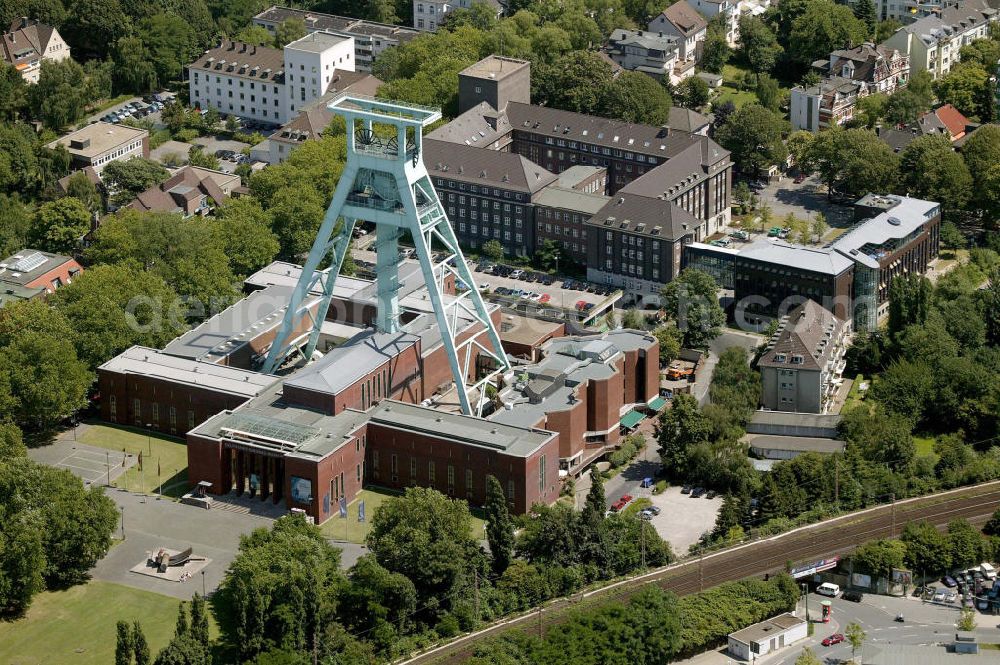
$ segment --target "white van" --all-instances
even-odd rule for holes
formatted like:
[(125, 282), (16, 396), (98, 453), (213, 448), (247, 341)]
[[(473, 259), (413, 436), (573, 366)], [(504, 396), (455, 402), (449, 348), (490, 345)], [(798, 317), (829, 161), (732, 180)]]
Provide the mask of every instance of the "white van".
[(816, 589), (817, 594), (823, 595), (831, 597), (837, 597), (840, 593), (840, 586), (832, 583), (821, 583)]
[(994, 580), (997, 576), (997, 572), (995, 567), (989, 563), (984, 562), (979, 566), (980, 570), (985, 577), (990, 580)]

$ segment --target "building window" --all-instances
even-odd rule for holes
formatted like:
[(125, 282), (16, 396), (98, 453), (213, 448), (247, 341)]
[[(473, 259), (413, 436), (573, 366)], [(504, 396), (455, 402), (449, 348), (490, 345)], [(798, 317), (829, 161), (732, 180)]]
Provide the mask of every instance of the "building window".
[(372, 454), (373, 477), (378, 480), (380, 471), (379, 470), (380, 465), (379, 462), (379, 450), (374, 450)]
[(410, 480), (411, 484), (416, 484), (417, 480), (417, 462), (416, 458), (411, 456), (409, 466), (410, 476)]
[(514, 499), (515, 489), (515, 485), (514, 480), (510, 479), (507, 483), (507, 497), (510, 501)]
[(133, 415), (134, 421), (137, 425), (141, 423), (141, 402), (139, 398), (133, 398)]
[(428, 484), (433, 485), (436, 480), (435, 465), (435, 461), (428, 461)]
[(473, 494), (473, 471), (470, 469), (466, 469), (465, 474), (465, 484), (466, 496), (471, 499)]
[(545, 480), (546, 460), (546, 455), (541, 455), (539, 459), (539, 495), (544, 493)]
[(449, 495), (454, 495), (455, 477), (455, 470), (453, 465), (448, 465), (447, 470), (447, 490)]
[(398, 481), (398, 458), (396, 454), (391, 454), (390, 462), (391, 470), (391, 481), (394, 482)]
[(192, 410), (188, 410), (188, 429), (195, 429), (195, 412)]
[(115, 396), (111, 395), (109, 399), (110, 420), (117, 421), (117, 401)]
[(362, 477), (361, 464), (357, 464), (356, 467), (356, 476), (357, 482), (361, 482)]

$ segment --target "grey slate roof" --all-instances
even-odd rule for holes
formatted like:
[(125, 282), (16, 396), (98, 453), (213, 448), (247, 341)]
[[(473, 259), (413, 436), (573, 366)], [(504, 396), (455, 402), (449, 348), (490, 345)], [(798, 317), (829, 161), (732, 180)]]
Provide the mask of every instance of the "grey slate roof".
[[(770, 367), (818, 371), (822, 369), (830, 355), (833, 346), (830, 341), (838, 338), (845, 323), (811, 299), (792, 310), (783, 321), (775, 344), (760, 358), (759, 367)], [(801, 362), (797, 363), (793, 362), (795, 357), (801, 357)], [(779, 356), (785, 360), (778, 360)]]
[(740, 250), (738, 254), (738, 259), (746, 259), (764, 262), (782, 266), (787, 266), (802, 270), (835, 276), (851, 269), (853, 262), (841, 254), (828, 248), (812, 248), (779, 241), (760, 240)]
[[(693, 186), (707, 177), (703, 165), (703, 147), (709, 145), (713, 159), (717, 154), (726, 155), (730, 154), (709, 139), (705, 143), (697, 142), (691, 144), (664, 163), (649, 171), (621, 188), (619, 192), (652, 198), (672, 198), (678, 193)], [(670, 190), (677, 187), (676, 192)]]
[(285, 381), (286, 385), (313, 391), (335, 394), (356, 382), (359, 378), (374, 371), (407, 348), (416, 344), (419, 339), (416, 335), (402, 332), (394, 333), (379, 333), (369, 328), (330, 351), (319, 360), (307, 366)]
[(423, 161), (431, 176), (523, 192), (534, 193), (557, 179), (556, 175), (516, 153), (492, 151), (425, 138)]
[(555, 186), (550, 186), (543, 189), (534, 196), (533, 203), (537, 206), (544, 206), (585, 213), (591, 215), (597, 214), (610, 198), (601, 194), (581, 192), (573, 189)]
[(219, 47), (207, 50), (192, 63), (188, 65), (188, 70), (198, 70), (222, 75), (239, 77), (251, 80), (273, 83), (284, 83), (284, 55), (282, 50), (264, 46), (251, 45), (241, 42), (223, 40)]
[(708, 117), (696, 111), (674, 105), (672, 105), (669, 112), (668, 121), (668, 125), (674, 130), (691, 133), (697, 133), (706, 127), (710, 122)]
[(879, 256), (867, 254), (864, 250), (865, 245), (880, 245), (891, 239), (902, 239), (915, 231), (939, 212), (941, 204), (903, 196), (889, 195), (885, 198), (897, 201), (895, 206), (871, 219), (860, 223), (839, 238), (832, 244), (832, 248), (844, 256), (873, 268), (877, 268)]
[(487, 102), (483, 101), (468, 110), (450, 122), (436, 129), (424, 138), (462, 144), (483, 148), (490, 148), (493, 143), (501, 139), (505, 144), (511, 129), (510, 121), (505, 113), (499, 112), (492, 108)]
[(619, 191), (599, 212), (585, 223), (591, 228), (591, 233), (599, 231), (604, 228), (657, 237), (670, 241), (676, 240), (693, 233), (701, 222), (690, 213), (668, 201), (656, 198), (650, 198), (630, 193)]
[(662, 11), (662, 15), (676, 27), (683, 35), (688, 36), (695, 34), (707, 28), (707, 21), (685, 0), (679, 0)]
[(609, 43), (619, 47), (630, 46), (636, 46), (647, 50), (664, 51), (677, 49), (678, 36), (644, 30), (627, 30), (619, 28), (613, 31), (609, 37)]
[(335, 31), (363, 35), (371, 35), (404, 43), (416, 37), (421, 32), (412, 28), (335, 15), (284, 7), (273, 6), (254, 16), (255, 21), (277, 24), (289, 19), (303, 20), (308, 30)]

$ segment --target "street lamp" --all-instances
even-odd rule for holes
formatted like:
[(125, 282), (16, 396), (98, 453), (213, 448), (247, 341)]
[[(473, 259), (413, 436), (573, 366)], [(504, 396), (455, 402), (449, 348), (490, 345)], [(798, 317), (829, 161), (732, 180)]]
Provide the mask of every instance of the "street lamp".
[(206, 593), (205, 570), (202, 570), (201, 573), (203, 584), (203, 597), (205, 597)]
[(121, 528), (122, 540), (126, 539), (125, 538), (124, 519), (124, 506), (120, 506), (121, 514)]
[(147, 436), (148, 452), (151, 457), (151, 432), (152, 424), (148, 423), (146, 424), (147, 432)]

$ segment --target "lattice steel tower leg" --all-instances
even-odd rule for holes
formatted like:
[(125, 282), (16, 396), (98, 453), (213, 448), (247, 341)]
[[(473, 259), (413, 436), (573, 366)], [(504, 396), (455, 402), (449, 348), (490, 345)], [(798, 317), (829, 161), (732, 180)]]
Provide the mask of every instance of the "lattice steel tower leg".
[[(404, 230), (411, 233), (464, 413), (480, 415), (485, 398), (485, 385), (510, 367), (498, 335), (421, 158), (422, 129), (442, 117), (438, 109), (347, 96), (332, 103), (329, 109), (345, 118), (347, 131), (347, 162), (262, 370), (272, 374), (291, 356), (301, 353), (307, 360), (312, 358), (356, 220), (367, 221), (376, 224), (376, 280), (378, 297), (376, 327), (381, 333), (399, 330), (399, 258), (398, 241)], [(470, 289), (454, 298), (445, 298), (442, 285), (450, 272)], [(493, 359), (496, 367), (484, 376), (476, 378), (476, 368), (472, 366), (478, 351)], [(460, 343), (455, 339), (461, 326), (471, 318), (483, 327)], [(439, 243), (445, 254), (440, 262), (432, 261), (432, 241)], [(310, 293), (322, 294), (315, 315), (308, 308)], [(395, 132), (390, 138), (381, 138), (383, 127)], [(328, 256), (329, 268), (317, 270)], [(477, 394), (476, 405), (471, 404), (470, 393)]]

